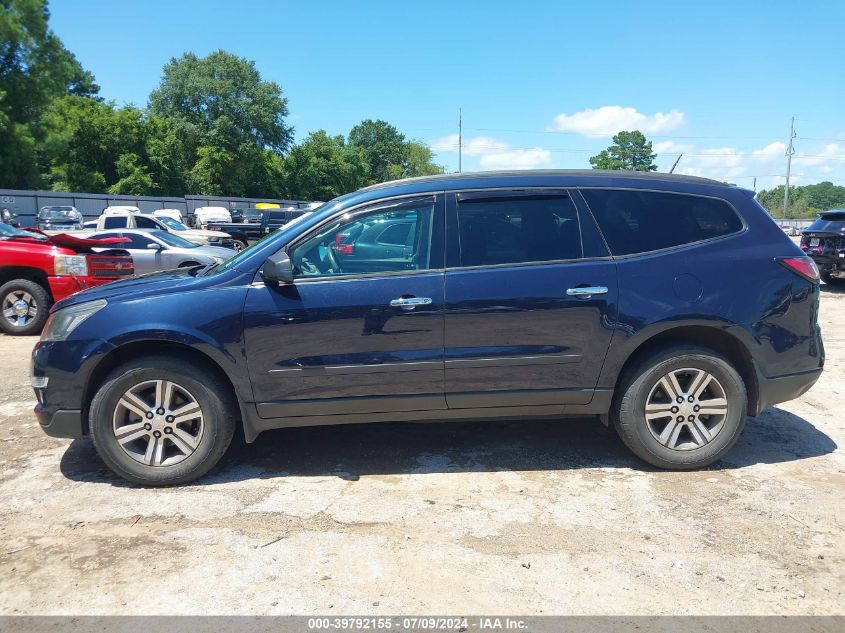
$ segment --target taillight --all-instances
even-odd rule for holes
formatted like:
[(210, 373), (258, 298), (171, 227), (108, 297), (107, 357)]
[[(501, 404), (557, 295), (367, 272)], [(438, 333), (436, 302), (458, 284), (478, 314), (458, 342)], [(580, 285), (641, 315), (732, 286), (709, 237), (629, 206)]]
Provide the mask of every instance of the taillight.
[(208, 225), (207, 230), (216, 231), (220, 231), (221, 229), (221, 227), (215, 226), (209, 226)]
[(819, 271), (814, 261), (809, 257), (793, 257), (779, 258), (778, 261), (788, 269), (811, 282), (815, 283), (819, 283)]

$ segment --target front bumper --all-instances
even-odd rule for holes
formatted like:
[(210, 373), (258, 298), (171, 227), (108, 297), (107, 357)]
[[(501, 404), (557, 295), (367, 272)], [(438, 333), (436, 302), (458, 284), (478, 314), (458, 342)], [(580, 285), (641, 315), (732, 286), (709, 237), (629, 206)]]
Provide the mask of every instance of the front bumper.
[(37, 343), (32, 353), (31, 375), (41, 382), (46, 379), (46, 387), (36, 386), (35, 391), (38, 403), (33, 411), (46, 434), (57, 437), (80, 437), (87, 432), (86, 412), (89, 384), (94, 370), (103, 357), (115, 347), (104, 340), (88, 339), (90, 340), (41, 342)]

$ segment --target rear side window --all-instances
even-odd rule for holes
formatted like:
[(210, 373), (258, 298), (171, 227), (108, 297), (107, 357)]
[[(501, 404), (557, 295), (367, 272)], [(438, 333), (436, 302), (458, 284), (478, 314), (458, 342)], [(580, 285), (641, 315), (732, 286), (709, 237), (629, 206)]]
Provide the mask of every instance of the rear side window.
[(124, 216), (106, 216), (104, 221), (103, 228), (105, 229), (126, 228), (128, 218)]
[(619, 256), (648, 252), (692, 243), (736, 233), (742, 229), (742, 222), (732, 207), (722, 200), (683, 194), (629, 190), (584, 189), (582, 193), (588, 204), (613, 255)]
[(577, 259), (582, 257), (581, 241), (576, 209), (567, 195), (551, 195), (547, 196), (512, 196), (473, 198), (465, 199), (459, 195), (458, 214), (460, 249), (460, 265), (465, 266), (478, 266)]

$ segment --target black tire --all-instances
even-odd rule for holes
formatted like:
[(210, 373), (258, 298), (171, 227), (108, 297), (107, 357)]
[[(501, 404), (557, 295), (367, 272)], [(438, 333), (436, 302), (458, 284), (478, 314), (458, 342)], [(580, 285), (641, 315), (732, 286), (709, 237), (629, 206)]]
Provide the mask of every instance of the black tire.
[[(40, 333), (47, 319), (52, 301), (50, 294), (45, 288), (36, 282), (26, 279), (16, 279), (8, 282), (0, 287), (0, 306), (4, 312), (0, 317), (0, 329), (7, 334), (14, 335), (32, 335)], [(7, 299), (12, 295), (18, 293), (30, 296), (34, 302), (35, 313), (34, 317), (26, 317), (30, 320), (20, 327), (8, 319), (5, 312), (8, 308)]]
[(247, 248), (249, 244), (245, 241), (240, 239), (234, 239), (233, 242), (233, 249), (239, 252)]
[[(736, 370), (725, 357), (707, 348), (695, 346), (677, 346), (662, 351), (642, 361), (624, 376), (618, 388), (611, 413), (615, 428), (620, 437), (632, 452), (648, 463), (661, 468), (675, 470), (689, 470), (702, 468), (717, 461), (731, 449), (739, 438), (745, 423), (747, 408), (747, 394), (745, 384)], [(646, 420), (645, 408), (650, 392), (660, 379), (670, 372), (685, 368), (704, 370), (715, 377), (723, 390), (728, 409), (722, 427), (709, 442), (688, 450), (680, 450), (663, 445), (652, 433)]]
[[(105, 380), (92, 400), (89, 416), (89, 427), (95, 448), (106, 465), (118, 475), (132, 482), (146, 486), (167, 486), (187, 483), (204, 475), (218, 463), (230, 444), (235, 430), (237, 406), (230, 396), (230, 386), (216, 373), (202, 366), (187, 363), (168, 356), (151, 356), (132, 361), (115, 368)], [(195, 450), (187, 457), (175, 464), (154, 466), (141, 463), (124, 451), (114, 434), (112, 421), (118, 403), (127, 391), (137, 384), (152, 380), (168, 380), (186, 389), (194, 396), (203, 416), (203, 431)]]
[(845, 279), (834, 277), (829, 273), (821, 273), (820, 276), (822, 281), (826, 284), (833, 286), (840, 286), (845, 285)]

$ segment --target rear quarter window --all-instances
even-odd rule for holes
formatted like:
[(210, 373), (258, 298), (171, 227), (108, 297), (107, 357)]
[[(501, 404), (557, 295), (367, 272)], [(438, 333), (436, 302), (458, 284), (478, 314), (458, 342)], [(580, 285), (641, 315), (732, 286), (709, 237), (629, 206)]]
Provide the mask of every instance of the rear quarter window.
[(723, 200), (685, 194), (630, 190), (583, 189), (582, 193), (592, 212), (612, 254), (617, 256), (644, 253), (683, 245), (724, 236), (739, 232), (744, 225), (735, 210)]

